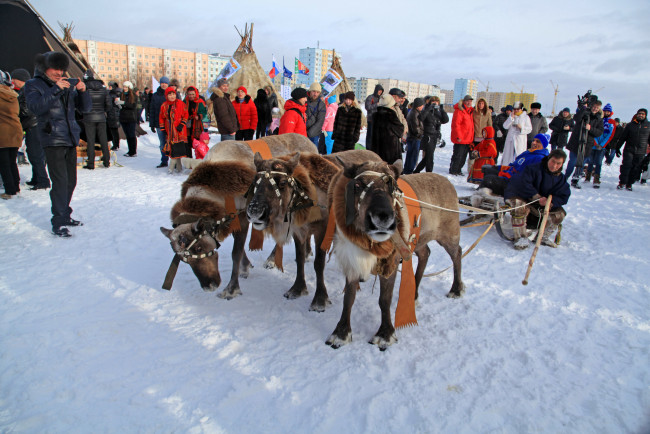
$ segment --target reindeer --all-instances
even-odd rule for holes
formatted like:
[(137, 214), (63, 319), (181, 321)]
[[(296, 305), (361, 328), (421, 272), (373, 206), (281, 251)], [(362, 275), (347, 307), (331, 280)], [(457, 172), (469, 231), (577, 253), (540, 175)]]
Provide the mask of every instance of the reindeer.
[[(418, 259), (418, 264), (415, 273), (415, 302), (418, 297), (418, 288), (430, 254), (428, 242), (435, 240), (444, 248), (451, 258), (454, 272), (453, 284), (447, 296), (453, 298), (461, 297), (464, 292), (464, 285), (461, 278), (461, 266), (460, 227), (457, 214), (422, 205), (420, 216), (410, 216), (406, 208), (405, 199), (398, 188), (399, 166), (370, 162), (359, 164), (346, 164), (342, 162), (343, 168), (332, 181), (328, 193), (328, 203), (336, 221), (336, 231), (333, 250), (346, 278), (343, 312), (339, 322), (326, 343), (336, 349), (352, 341), (350, 315), (360, 281), (365, 281), (372, 274), (378, 274), (380, 279), (379, 305), (381, 310), (381, 324), (371, 343), (384, 350), (397, 341), (391, 318), (390, 308), (400, 255), (399, 248), (410, 245)], [(420, 201), (454, 210), (459, 208), (455, 189), (445, 177), (431, 173), (404, 175), (399, 183), (404, 182), (414, 191)], [(419, 229), (419, 237), (415, 242), (411, 236)]]

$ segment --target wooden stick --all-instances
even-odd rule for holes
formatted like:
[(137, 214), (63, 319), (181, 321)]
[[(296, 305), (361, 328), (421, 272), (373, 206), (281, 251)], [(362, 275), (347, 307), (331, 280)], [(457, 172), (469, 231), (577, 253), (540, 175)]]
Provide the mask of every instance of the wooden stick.
[(537, 253), (541, 242), (547, 221), (550, 209), (551, 199), (552, 201), (552, 195), (549, 195), (544, 209), (544, 213), (541, 225), (537, 235), (537, 240), (533, 252), (529, 261), (529, 265), (524, 278), (522, 282), (523, 285), (527, 285), (529, 276), (536, 258)]

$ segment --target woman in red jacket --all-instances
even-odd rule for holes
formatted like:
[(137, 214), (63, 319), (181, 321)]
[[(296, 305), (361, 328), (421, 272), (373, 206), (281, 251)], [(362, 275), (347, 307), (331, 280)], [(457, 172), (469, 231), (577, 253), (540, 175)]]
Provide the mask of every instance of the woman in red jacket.
[(232, 101), (241, 128), (236, 133), (235, 140), (252, 140), (256, 129), (258, 120), (257, 109), (251, 97), (247, 95), (247, 91), (244, 86), (240, 86), (236, 92), (236, 96), (233, 102)]
[(175, 167), (178, 172), (182, 172), (181, 157), (191, 157), (191, 145), (188, 152), (188, 144), (186, 124), (188, 120), (188, 113), (185, 105), (182, 100), (177, 99), (175, 87), (171, 86), (165, 90), (166, 101), (161, 106), (159, 117), (159, 123), (160, 129), (166, 133), (167, 140), (163, 150), (170, 159), (168, 170), (172, 174)]
[(280, 125), (278, 134), (293, 133), (301, 134), (307, 137), (305, 112), (306, 113), (307, 90), (303, 88), (295, 88), (291, 94), (292, 98), (286, 102), (284, 106), (285, 112), (280, 121)]
[(462, 175), (462, 169), (465, 163), (469, 150), (469, 146), (474, 142), (474, 125), (473, 114), (474, 108), (472, 107), (473, 99), (470, 95), (466, 95), (463, 100), (458, 102), (454, 107), (451, 129), (451, 140), (454, 144), (452, 157), (449, 170), (449, 173), (453, 175)]

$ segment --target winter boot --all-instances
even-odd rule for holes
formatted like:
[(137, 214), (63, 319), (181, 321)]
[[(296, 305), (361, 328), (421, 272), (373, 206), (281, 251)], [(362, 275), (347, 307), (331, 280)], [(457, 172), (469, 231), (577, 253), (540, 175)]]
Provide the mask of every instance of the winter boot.
[(593, 187), (597, 189), (598, 188), (600, 188), (600, 175), (598, 174), (594, 174), (593, 183)]
[(592, 172), (588, 171), (585, 174), (585, 182), (590, 182), (591, 178)]
[(512, 224), (513, 232), (514, 236), (513, 245), (516, 250), (522, 250), (528, 248), (530, 244), (527, 234), (526, 221), (526, 217), (512, 217)]
[(572, 187), (576, 189), (581, 189), (581, 186), (579, 184), (579, 180), (577, 179), (572, 179), (571, 183), (571, 187)]
[(625, 185), (624, 187), (624, 184), (623, 184), (619, 182), (619, 183), (616, 188), (617, 190), (621, 190), (624, 189)]
[(555, 232), (557, 228), (557, 226), (552, 224), (548, 224), (545, 229), (542, 235), (541, 244), (549, 247), (556, 248), (557, 246), (552, 236)]
[(625, 189), (628, 191), (633, 191), (632, 185), (630, 184), (629, 184), (625, 186)]

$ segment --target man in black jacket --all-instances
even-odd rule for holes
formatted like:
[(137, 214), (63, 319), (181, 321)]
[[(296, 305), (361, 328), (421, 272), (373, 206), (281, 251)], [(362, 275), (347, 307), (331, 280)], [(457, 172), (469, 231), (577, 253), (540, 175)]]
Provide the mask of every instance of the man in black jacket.
[(30, 190), (46, 189), (51, 187), (50, 180), (47, 173), (45, 165), (45, 155), (38, 136), (36, 116), (27, 108), (25, 97), (24, 84), (32, 78), (26, 69), (17, 69), (11, 72), (12, 81), (15, 89), (18, 94), (19, 110), (19, 116), (22, 127), (25, 134), (25, 140), (27, 156), (32, 167), (32, 178), (26, 184), (31, 186)]
[(377, 105), (382, 94), (383, 94), (384, 90), (383, 85), (377, 84), (374, 89), (373, 94), (367, 96), (365, 103), (367, 123), (366, 144), (366, 149), (371, 150), (372, 136), (372, 123), (374, 116), (374, 114), (377, 110)]
[(83, 113), (83, 118), (87, 140), (87, 164), (82, 168), (92, 170), (95, 168), (95, 147), (96, 139), (99, 141), (102, 152), (102, 160), (104, 167), (110, 167), (110, 152), (108, 147), (106, 121), (108, 112), (112, 110), (112, 102), (108, 91), (103, 85), (103, 81), (95, 78), (92, 70), (87, 70), (84, 76), (84, 82), (91, 99), (91, 109), (87, 112)]
[(52, 233), (61, 237), (72, 236), (66, 226), (78, 226), (82, 223), (71, 218), (72, 209), (70, 203), (76, 184), (77, 153), (75, 148), (79, 143), (80, 128), (75, 119), (75, 109), (85, 112), (90, 110), (91, 102), (84, 83), (78, 79), (65, 79), (63, 76), (69, 65), (69, 59), (66, 54), (52, 51), (37, 56), (35, 62), (35, 77), (25, 84), (25, 96), (28, 108), (36, 115), (38, 122), (37, 127), (41, 143), (45, 150), (47, 166), (52, 183), (50, 194), (52, 205)]
[(632, 185), (639, 179), (641, 172), (641, 164), (650, 143), (650, 123), (647, 119), (647, 109), (643, 108), (638, 110), (634, 120), (627, 124), (618, 143), (616, 153), (617, 157), (621, 155), (621, 147), (625, 144), (623, 152), (623, 160), (620, 169), (619, 184), (616, 189), (621, 189), (625, 187), (627, 191), (632, 191)]
[(428, 172), (432, 172), (434, 164), (434, 154), (436, 149), (437, 143), (441, 136), (440, 128), (441, 124), (445, 124), (450, 121), (448, 115), (444, 110), (440, 104), (440, 100), (438, 96), (432, 96), (425, 99), (426, 103), (420, 115), (420, 119), (423, 125), (423, 136), (420, 142), (420, 148), (424, 153), (423, 157), (412, 173), (418, 173), (424, 169)]
[(111, 150), (115, 150), (119, 149), (120, 140), (119, 129), (120, 125), (119, 120), (120, 105), (118, 104), (121, 94), (121, 90), (116, 82), (109, 82), (109, 94), (111, 101), (111, 109), (107, 114), (107, 127), (111, 137), (112, 145)]
[[(584, 166), (584, 161), (590, 154), (593, 143), (595, 138), (601, 136), (604, 130), (602, 118), (602, 101), (595, 99), (578, 108), (573, 118), (575, 123), (567, 147), (570, 153), (565, 174), (569, 179), (575, 167), (575, 173), (571, 182), (571, 186), (579, 189), (581, 188), (578, 183)], [(580, 137), (583, 128), (583, 124), (587, 135), (583, 148), (581, 150)], [(576, 163), (579, 163), (579, 167), (576, 167)]]
[(562, 149), (567, 145), (570, 132), (575, 125), (575, 122), (570, 115), (570, 109), (566, 107), (552, 120), (549, 126), (552, 132), (550, 142), (553, 150), (557, 148)]
[(514, 110), (512, 105), (507, 105), (495, 118), (493, 122), (493, 126), (495, 130), (495, 141), (497, 149), (497, 155), (494, 160), (497, 161), (500, 153), (503, 153), (505, 142), (507, 136), (508, 130), (503, 127), (504, 122), (509, 118), (513, 110)]
[(321, 85), (317, 82), (313, 82), (309, 89), (308, 100), (306, 106), (306, 122), (307, 136), (317, 147), (319, 142), (319, 141), (325, 119), (326, 110), (326, 106), (320, 97), (321, 95)]
[(156, 91), (151, 96), (149, 107), (149, 124), (152, 132), (157, 133), (159, 140), (159, 147), (161, 154), (161, 161), (157, 168), (168, 167), (168, 156), (163, 151), (166, 141), (166, 136), (165, 131), (160, 129), (159, 122), (159, 116), (161, 108), (166, 99), (165, 96), (165, 91), (170, 83), (170, 79), (164, 75), (160, 80), (160, 85)]

